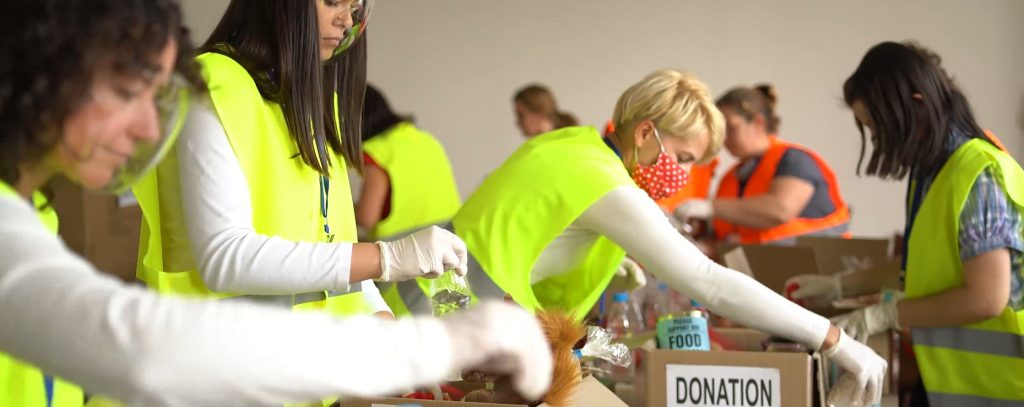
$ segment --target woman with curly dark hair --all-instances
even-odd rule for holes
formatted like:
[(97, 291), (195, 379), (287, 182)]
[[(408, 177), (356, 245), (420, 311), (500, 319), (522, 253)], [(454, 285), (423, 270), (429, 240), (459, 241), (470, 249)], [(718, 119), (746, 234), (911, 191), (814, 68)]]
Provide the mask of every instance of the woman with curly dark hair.
[(487, 304), (444, 320), (411, 318), (391, 322), (368, 317), (341, 320), (314, 313), (297, 313), (236, 301), (201, 302), (160, 296), (105, 276), (68, 249), (55, 234), (57, 219), (41, 191), (55, 176), (64, 176), (89, 189), (121, 191), (131, 186), (167, 150), (187, 111), (200, 110), (188, 95), (200, 89), (177, 4), (170, 0), (36, 0), (9, 3), (0, 17), (0, 146), (0, 388), (0, 406), (61, 407), (82, 406), (84, 393), (102, 394), (130, 405), (161, 406), (263, 405), (317, 399), (332, 394), (377, 395), (443, 380), (453, 370), (475, 367), (485, 360), (490, 368), (512, 375), (522, 392), (538, 397), (550, 381), (551, 361), (546, 342), (536, 321), (526, 312), (506, 304)]

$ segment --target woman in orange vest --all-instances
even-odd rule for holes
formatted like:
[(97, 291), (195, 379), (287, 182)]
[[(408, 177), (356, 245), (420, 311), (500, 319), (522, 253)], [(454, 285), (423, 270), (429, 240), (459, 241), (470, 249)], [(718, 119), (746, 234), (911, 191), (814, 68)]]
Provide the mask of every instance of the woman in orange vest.
[(530, 84), (518, 90), (515, 94), (513, 99), (517, 125), (525, 137), (528, 138), (557, 129), (577, 125), (578, 121), (572, 114), (560, 110), (553, 94), (546, 86), (538, 84)]
[(808, 148), (780, 139), (777, 135), (780, 119), (775, 111), (777, 96), (770, 85), (733, 88), (715, 103), (725, 116), (727, 127), (725, 147), (740, 160), (724, 177), (713, 200), (692, 200), (685, 202), (675, 210), (674, 215), (681, 220), (714, 218), (713, 226), (716, 239), (749, 244), (791, 244), (796, 237), (804, 235), (848, 235), (849, 210), (840, 193), (838, 183), (832, 170), (820, 156)]

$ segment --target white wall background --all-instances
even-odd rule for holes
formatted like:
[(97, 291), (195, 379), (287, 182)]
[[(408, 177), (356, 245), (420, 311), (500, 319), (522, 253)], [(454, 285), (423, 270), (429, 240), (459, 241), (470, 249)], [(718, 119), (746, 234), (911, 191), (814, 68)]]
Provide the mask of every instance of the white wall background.
[[(376, 0), (370, 24), (370, 80), (383, 90), (397, 110), (415, 115), (419, 126), (436, 134), (449, 151), (463, 195), (468, 195), (482, 179), (522, 142), (515, 125), (510, 99), (515, 89), (529, 82), (544, 82), (556, 92), (561, 106), (589, 124), (601, 125), (609, 116), (619, 92), (657, 67), (679, 67), (695, 73), (708, 84), (716, 97), (733, 85), (772, 82), (780, 93), (781, 135), (817, 150), (835, 167), (845, 196), (854, 209), (853, 231), (861, 235), (885, 235), (902, 227), (904, 185), (854, 176), (860, 141), (850, 113), (842, 105), (841, 85), (869, 47), (881, 41), (915, 39), (937, 51), (967, 94), (982, 125), (1000, 136), (1020, 161), (1024, 155), (1024, 0), (922, 0), (888, 1), (732, 0), (710, 1), (678, 0), (615, 1), (607, 0), (446, 0), (440, 1)], [(186, 18), (200, 42), (214, 27), (229, 0), (184, 0)]]

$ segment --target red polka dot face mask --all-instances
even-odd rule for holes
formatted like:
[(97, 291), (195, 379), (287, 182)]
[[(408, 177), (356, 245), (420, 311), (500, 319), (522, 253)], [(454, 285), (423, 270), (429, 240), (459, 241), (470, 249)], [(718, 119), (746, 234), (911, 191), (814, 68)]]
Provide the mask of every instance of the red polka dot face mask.
[[(688, 180), (688, 175), (684, 168), (669, 154), (665, 150), (657, 130), (654, 128), (654, 136), (661, 150), (655, 163), (651, 165), (643, 165), (638, 162), (632, 176), (634, 182), (654, 200), (658, 200), (669, 197), (681, 190)], [(634, 146), (634, 157), (637, 157), (637, 151)]]

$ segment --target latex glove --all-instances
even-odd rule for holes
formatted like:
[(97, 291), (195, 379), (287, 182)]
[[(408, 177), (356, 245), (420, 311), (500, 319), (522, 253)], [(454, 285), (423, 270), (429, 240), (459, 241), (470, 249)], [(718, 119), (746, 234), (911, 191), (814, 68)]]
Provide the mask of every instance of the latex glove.
[(891, 329), (899, 329), (898, 320), (898, 313), (897, 302), (884, 302), (879, 304), (868, 306), (855, 311), (832, 318), (832, 323), (836, 325), (858, 341), (862, 342), (866, 342), (869, 336)]
[(631, 291), (646, 286), (647, 280), (643, 268), (637, 263), (629, 257), (623, 259), (616, 271), (617, 276), (626, 278), (627, 282), (627, 291)]
[(384, 241), (376, 242), (380, 249), (381, 267), (382, 273), (378, 281), (386, 282), (411, 280), (418, 277), (435, 278), (447, 271), (451, 270), (461, 276), (466, 276), (468, 259), (466, 245), (460, 238), (449, 232), (434, 225), (397, 240), (389, 242)]
[(690, 219), (709, 219), (713, 217), (713, 205), (711, 200), (695, 199), (688, 200), (679, 205), (674, 212), (674, 216), (681, 220), (686, 221)]
[(548, 389), (552, 379), (553, 361), (548, 342), (537, 319), (519, 306), (498, 301), (487, 301), (463, 311), (451, 314), (441, 319), (450, 334), (454, 356), (454, 366), (461, 371), (478, 370), (494, 374), (510, 375), (512, 383), (521, 396), (532, 401), (541, 399)]
[(824, 355), (830, 358), (846, 372), (837, 385), (829, 395), (829, 403), (839, 406), (869, 406), (880, 402), (887, 366), (887, 362), (867, 346), (852, 339), (845, 332), (841, 332), (839, 340), (836, 345), (830, 349), (822, 351)]
[[(799, 303), (805, 302), (809, 302), (820, 305), (827, 305), (832, 303), (832, 301), (842, 298), (841, 282), (838, 276), (834, 276), (815, 274), (807, 274), (798, 276), (788, 279), (785, 284), (787, 297)], [(795, 288), (790, 292), (791, 287)]]

